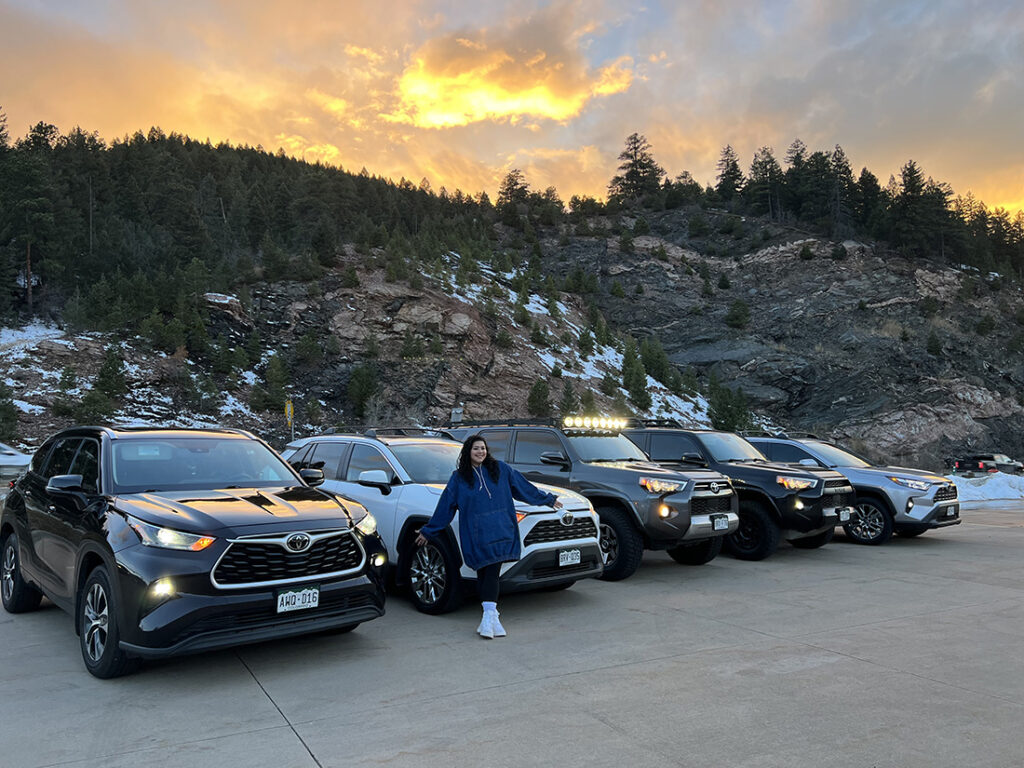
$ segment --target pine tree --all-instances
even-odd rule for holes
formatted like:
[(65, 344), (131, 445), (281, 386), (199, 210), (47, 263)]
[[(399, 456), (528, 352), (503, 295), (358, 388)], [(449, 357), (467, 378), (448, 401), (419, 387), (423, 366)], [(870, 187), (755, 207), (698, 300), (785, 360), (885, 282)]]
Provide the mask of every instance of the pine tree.
[(634, 133), (626, 139), (625, 148), (618, 158), (621, 162), (618, 169), (621, 173), (612, 178), (608, 188), (610, 200), (622, 201), (629, 200), (638, 200), (647, 195), (659, 193), (662, 178), (667, 174), (654, 160), (649, 142), (644, 136)]
[(576, 413), (579, 403), (576, 393), (570, 380), (566, 379), (563, 384), (561, 399), (559, 405), (560, 414), (564, 416)]
[(362, 418), (365, 413), (367, 404), (372, 396), (377, 392), (377, 372), (371, 365), (360, 365), (353, 370), (348, 384), (347, 395), (349, 401), (352, 406), (354, 415), (358, 418)]
[(739, 194), (743, 187), (744, 177), (736, 154), (730, 144), (723, 149), (717, 165), (718, 175), (717, 179), (716, 192), (723, 201), (730, 202)]
[(116, 345), (109, 345), (105, 352), (104, 360), (98, 373), (94, 389), (114, 401), (118, 400), (127, 390), (126, 372), (120, 348)]
[(542, 379), (538, 379), (532, 386), (528, 395), (527, 404), (527, 410), (529, 414), (538, 417), (546, 417), (550, 415), (551, 411), (551, 406), (549, 400), (550, 395), (547, 383)]

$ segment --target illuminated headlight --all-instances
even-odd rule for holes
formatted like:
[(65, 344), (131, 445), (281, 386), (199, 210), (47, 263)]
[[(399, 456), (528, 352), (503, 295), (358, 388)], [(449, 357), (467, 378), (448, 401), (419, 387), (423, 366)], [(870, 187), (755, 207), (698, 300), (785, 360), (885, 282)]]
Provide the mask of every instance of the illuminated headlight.
[(131, 516), (126, 516), (128, 524), (139, 536), (143, 545), (154, 547), (178, 550), (201, 551), (209, 547), (215, 541), (214, 537), (192, 534), (149, 524)]
[(365, 535), (370, 535), (376, 532), (377, 528), (377, 522), (373, 515), (368, 512), (368, 513), (355, 524), (356, 529)]
[(919, 491), (927, 491), (931, 485), (926, 481), (917, 479), (893, 476), (888, 477), (888, 479), (896, 484)]
[(802, 490), (813, 487), (817, 482), (813, 479), (800, 478), (780, 475), (776, 477), (776, 482), (788, 490)]
[(639, 484), (650, 493), (661, 494), (679, 491), (685, 489), (685, 482), (678, 482), (668, 481), (656, 478), (643, 477), (639, 479)]

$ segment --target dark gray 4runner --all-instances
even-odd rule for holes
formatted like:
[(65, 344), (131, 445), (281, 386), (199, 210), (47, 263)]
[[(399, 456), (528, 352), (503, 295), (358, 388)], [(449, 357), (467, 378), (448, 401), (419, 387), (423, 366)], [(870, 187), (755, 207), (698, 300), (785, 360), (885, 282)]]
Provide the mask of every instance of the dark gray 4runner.
[(638, 569), (644, 549), (665, 550), (679, 563), (699, 565), (711, 561), (721, 550), (723, 537), (737, 529), (739, 523), (737, 501), (728, 478), (716, 471), (705, 469), (669, 470), (650, 462), (645, 454), (606, 420), (573, 418), (563, 422), (545, 421), (464, 422), (443, 430), (459, 441), (477, 432), (483, 435), (493, 456), (511, 465), (532, 481), (570, 488), (590, 500), (600, 518), (600, 543), (605, 561), (603, 580), (622, 580)]

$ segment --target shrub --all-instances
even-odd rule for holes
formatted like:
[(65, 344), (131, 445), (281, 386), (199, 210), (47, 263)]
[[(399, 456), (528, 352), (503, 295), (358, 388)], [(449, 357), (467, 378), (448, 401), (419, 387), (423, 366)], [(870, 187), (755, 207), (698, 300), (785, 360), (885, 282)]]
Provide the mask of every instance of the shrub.
[(799, 258), (802, 260), (810, 260), (814, 259), (814, 253), (808, 245), (804, 244), (801, 249), (799, 253)]
[(360, 365), (353, 370), (349, 382), (347, 395), (355, 416), (360, 418), (364, 415), (367, 402), (377, 390), (377, 372), (371, 365)]
[(618, 280), (614, 280), (610, 290), (611, 295), (620, 298), (625, 298), (625, 292), (623, 286)]
[(733, 328), (743, 328), (747, 326), (750, 320), (750, 312), (749, 307), (746, 302), (741, 299), (737, 299), (732, 304), (728, 312), (725, 317), (725, 321), (727, 325)]
[(537, 417), (546, 417), (550, 415), (551, 409), (549, 398), (549, 389), (547, 383), (542, 379), (537, 379), (528, 393), (527, 409), (530, 414)]
[(936, 357), (940, 356), (942, 352), (942, 345), (938, 337), (934, 331), (931, 331), (927, 340), (926, 349), (929, 355)]
[(727, 290), (731, 288), (731, 283), (727, 275), (724, 272), (720, 274), (718, 282), (718, 288), (723, 290)]

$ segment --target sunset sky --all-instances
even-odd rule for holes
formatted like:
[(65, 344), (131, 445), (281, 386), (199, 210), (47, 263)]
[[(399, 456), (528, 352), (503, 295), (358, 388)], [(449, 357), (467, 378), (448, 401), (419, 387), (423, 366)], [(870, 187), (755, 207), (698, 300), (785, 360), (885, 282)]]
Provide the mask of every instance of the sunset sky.
[(78, 125), (108, 140), (154, 126), (204, 139), (245, 143), (388, 177), (492, 195), (507, 170), (519, 167), (534, 190), (554, 185), (565, 200), (575, 193), (604, 197), (627, 134), (646, 134), (658, 162), (673, 176), (687, 169), (700, 182), (714, 182), (716, 162), (725, 143), (735, 147), (745, 171), (757, 147), (771, 145), (780, 161), (795, 137), (813, 150), (842, 145), (857, 172), (865, 165), (885, 183), (909, 158), (960, 194), (971, 191), (991, 207), (1024, 208), (1024, 3), (1019, 0), (900, 1), (848, 0), (621, 2), (606, 0), (507, 3), (453, 0), (348, 2), (142, 1), (0, 0), (0, 102), (13, 138), (40, 120), (56, 124), (62, 132)]

